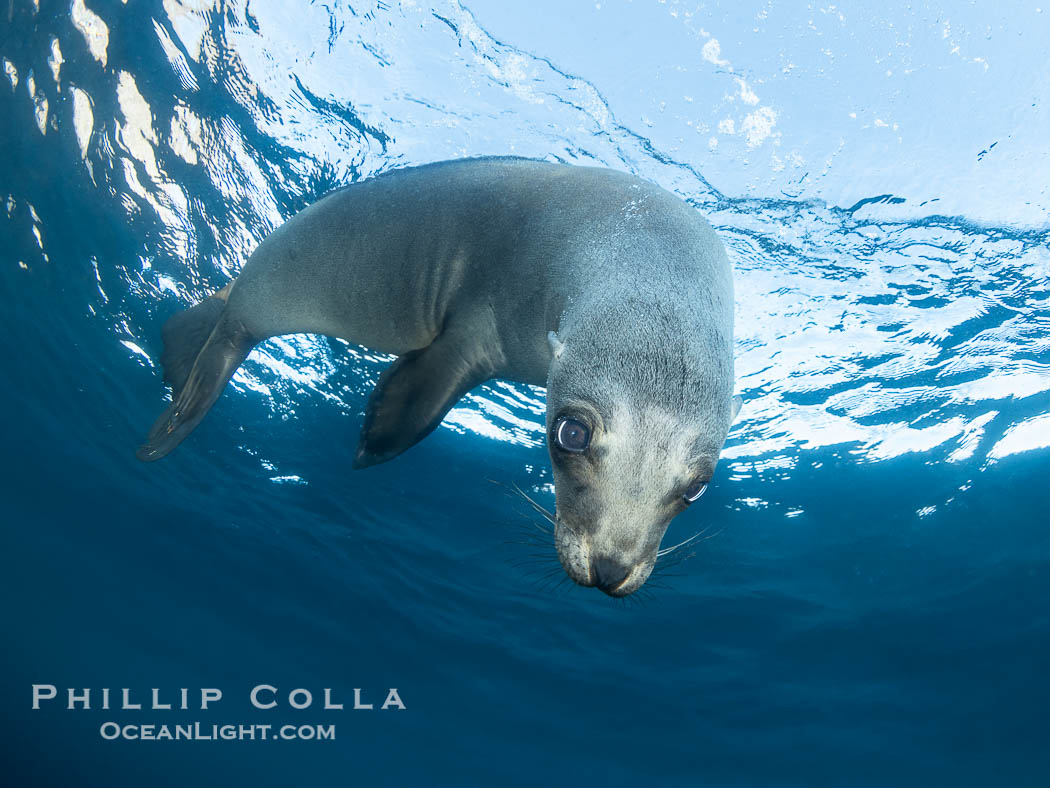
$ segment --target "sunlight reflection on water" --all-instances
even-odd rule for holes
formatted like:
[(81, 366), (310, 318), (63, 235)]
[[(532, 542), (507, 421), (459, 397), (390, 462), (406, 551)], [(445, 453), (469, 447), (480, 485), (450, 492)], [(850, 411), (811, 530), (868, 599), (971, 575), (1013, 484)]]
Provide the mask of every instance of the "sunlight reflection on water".
[[(920, 451), (955, 463), (977, 457), (989, 461), (1048, 444), (1049, 425), (1037, 398), (1050, 390), (1050, 259), (1046, 232), (984, 227), (959, 218), (887, 216), (888, 195), (861, 201), (849, 211), (810, 201), (729, 197), (713, 187), (690, 161), (703, 158), (703, 147), (669, 156), (619, 121), (595, 84), (490, 36), (467, 8), (453, 2), (437, 11), (412, 3), (372, 6), (365, 14), (316, 6), (292, 10), (284, 3), (163, 2), (166, 15), (153, 20), (152, 63), (166, 64), (171, 78), (158, 82), (108, 46), (119, 19), (106, 20), (77, 0), (70, 23), (40, 20), (56, 26), (52, 47), (31, 64), (2, 60), (11, 87), (34, 104), (40, 130), (69, 134), (95, 182), (108, 190), (146, 241), (147, 254), (98, 274), (102, 300), (122, 283), (111, 325), (117, 340), (141, 360), (162, 316), (224, 285), (264, 235), (331, 187), (397, 166), (465, 155), (510, 153), (628, 169), (672, 189), (707, 213), (724, 240), (735, 270), (737, 301), (737, 382), (746, 404), (724, 454), (732, 478), (788, 472), (804, 451), (843, 446), (859, 461), (874, 462)], [(327, 339), (290, 336), (258, 347), (232, 383), (242, 395), (264, 397), (285, 416), (310, 393), (355, 413), (385, 358), (342, 344), (337, 356)], [(492, 381), (456, 407), (442, 426), (528, 447), (542, 445), (542, 391)], [(62, 66), (80, 47), (97, 63), (98, 74), (75, 85), (63, 82)], [(724, 64), (718, 51), (698, 53), (715, 69)], [(751, 87), (738, 86), (746, 104)], [(33, 229), (45, 254), (37, 220)]]

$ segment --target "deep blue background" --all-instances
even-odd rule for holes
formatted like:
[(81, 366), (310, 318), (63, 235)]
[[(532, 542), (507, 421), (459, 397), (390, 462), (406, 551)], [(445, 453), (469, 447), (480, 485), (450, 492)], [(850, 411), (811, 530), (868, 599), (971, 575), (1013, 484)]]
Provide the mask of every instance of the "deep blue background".
[[(175, 297), (140, 300), (119, 274), (156, 240), (144, 222), (129, 218), (96, 170), (97, 186), (83, 167), (67, 119), (41, 137), (21, 83), (16, 94), (0, 88), (0, 195), (15, 199), (0, 227), (0, 331), (4, 341), (0, 411), (4, 416), (2, 585), (4, 644), (0, 675), (5, 785), (80, 785), (563, 784), (626, 785), (1045, 785), (1049, 778), (1050, 534), (1047, 529), (1046, 449), (947, 464), (940, 450), (914, 451), (877, 462), (860, 462), (850, 445), (810, 449), (792, 472), (733, 480), (725, 472), (705, 497), (703, 512), (671, 529), (680, 538), (708, 523), (719, 531), (641, 600), (617, 603), (592, 591), (544, 582), (543, 572), (557, 565), (552, 545), (533, 545), (529, 508), (491, 481), (535, 485), (546, 449), (443, 429), (393, 463), (354, 473), (349, 465), (367, 386), (341, 391), (361, 367), (338, 346), (330, 348), (345, 409), (303, 391), (289, 419), (266, 398), (230, 393), (179, 451), (154, 466), (137, 463), (133, 450), (161, 406), (159, 375), (118, 342), (114, 326), (131, 319), (156, 359), (162, 320), (182, 305)], [(336, 723), (336, 742), (104, 742), (97, 731), (105, 721)], [(32, 682), (68, 687), (221, 688), (226, 698), (207, 713), (29, 710)], [(3, 34), (3, 55), (46, 76), (47, 26), (63, 30), (64, 73), (90, 88), (95, 61), (46, 2), (38, 17), (21, 8)], [(256, 683), (334, 691), (347, 702), (359, 686), (378, 703), (389, 686), (399, 688), (406, 712), (251, 711), (246, 697)], [(142, 94), (162, 95), (171, 79), (134, 46), (161, 4), (98, 5), (110, 23), (109, 59), (137, 63)], [(988, 429), (993, 438), (1022, 417), (1047, 411), (1046, 392), (1000, 403)], [(240, 446), (246, 434), (252, 450), (300, 473), (308, 484), (280, 484)], [(322, 180), (282, 194), (286, 215), (326, 190)], [(222, 199), (198, 183), (201, 215), (223, 213)], [(38, 217), (48, 261), (31, 233), (30, 204)], [(98, 92), (94, 110), (98, 121), (115, 114)], [(282, 149), (259, 136), (252, 142), (278, 158)], [(739, 496), (773, 502), (765, 508), (736, 505)], [(92, 258), (98, 262), (108, 299), (100, 299)], [(1019, 234), (1026, 244), (1045, 247), (1045, 234)], [(50, 95), (56, 117), (69, 93)], [(212, 96), (214, 115), (236, 111)], [(940, 502), (933, 514), (916, 516), (932, 500)]]

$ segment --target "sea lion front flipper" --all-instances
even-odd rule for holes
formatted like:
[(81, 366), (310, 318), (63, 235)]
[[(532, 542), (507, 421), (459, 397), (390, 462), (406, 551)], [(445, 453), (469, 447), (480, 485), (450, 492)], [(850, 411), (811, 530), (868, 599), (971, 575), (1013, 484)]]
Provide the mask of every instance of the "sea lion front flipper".
[(402, 355), (383, 372), (369, 400), (354, 462), (354, 469), (366, 468), (394, 458), (421, 440), (434, 430), (457, 401), (470, 390), (491, 377), (495, 368), (490, 356), (474, 334), (445, 329), (429, 346)]

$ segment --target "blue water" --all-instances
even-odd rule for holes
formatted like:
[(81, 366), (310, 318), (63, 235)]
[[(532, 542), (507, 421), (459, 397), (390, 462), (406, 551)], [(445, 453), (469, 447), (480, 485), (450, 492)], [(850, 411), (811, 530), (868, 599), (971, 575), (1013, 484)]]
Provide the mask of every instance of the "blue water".
[[(2, 741), (5, 785), (201, 785), (538, 784), (768, 786), (1045, 785), (1050, 778), (1050, 534), (1045, 473), (1050, 455), (1050, 206), (1048, 14), (1032, 4), (854, 7), (660, 2), (477, 4), (44, 1), (0, 3), (0, 287), (4, 418)], [(667, 544), (707, 529), (688, 559), (659, 568), (643, 593), (621, 602), (569, 584), (514, 483), (552, 505), (541, 391), (492, 382), (471, 394), (431, 437), (395, 461), (360, 473), (349, 470), (366, 397), (385, 360), (343, 343), (309, 336), (270, 341), (255, 351), (199, 430), (168, 459), (149, 466), (133, 452), (162, 405), (159, 331), (165, 317), (227, 283), (261, 237), (329, 189), (397, 166), (498, 152), (626, 168), (677, 192), (707, 214), (726, 242), (737, 285), (737, 386), (746, 403), (705, 499), (672, 524)], [(207, 711), (31, 710), (32, 684), (135, 690), (220, 687), (225, 698)], [(124, 723), (335, 723), (335, 741), (103, 741), (99, 729), (108, 720)], [(332, 692), (349, 706), (358, 687), (377, 705), (397, 686), (405, 711), (253, 710), (247, 693), (258, 684)]]

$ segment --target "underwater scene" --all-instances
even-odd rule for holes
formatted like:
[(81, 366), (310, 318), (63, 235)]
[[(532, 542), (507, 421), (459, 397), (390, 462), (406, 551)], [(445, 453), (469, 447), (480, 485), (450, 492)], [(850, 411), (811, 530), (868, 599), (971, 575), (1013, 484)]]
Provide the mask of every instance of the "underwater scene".
[[(1050, 98), (1050, 4), (801, 2), (397, 0), (0, 0), (0, 280), (4, 422), (2, 582), (4, 786), (304, 785), (1041, 786), (1050, 782)], [(703, 496), (671, 521), (647, 582), (618, 599), (574, 582), (559, 557), (546, 389), (495, 377), (469, 389), (427, 438), (388, 463), (353, 468), (370, 395), (394, 355), (329, 335), (295, 332), (255, 345), (199, 427), (166, 459), (143, 464), (135, 453), (165, 406), (164, 322), (229, 285), (264, 238), (326, 194), (408, 166), (487, 156), (511, 156), (624, 172), (670, 191), (710, 222), (733, 268), (733, 390), (743, 400)]]

